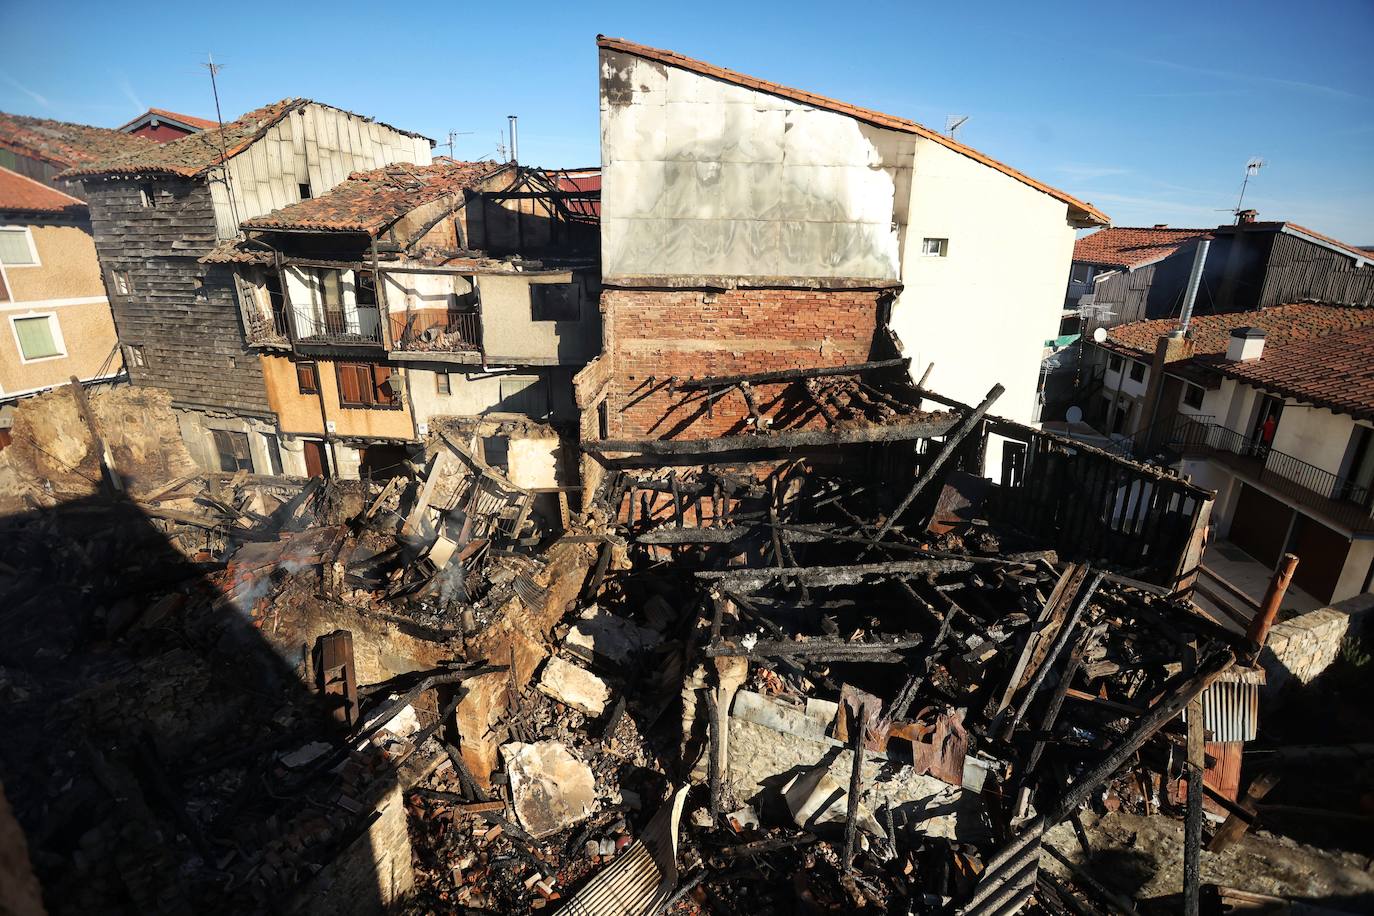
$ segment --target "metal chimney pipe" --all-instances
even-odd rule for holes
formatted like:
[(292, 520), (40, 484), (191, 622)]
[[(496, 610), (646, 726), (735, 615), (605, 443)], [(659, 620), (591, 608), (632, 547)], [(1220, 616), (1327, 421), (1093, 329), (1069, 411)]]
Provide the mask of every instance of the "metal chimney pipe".
[(1210, 239), (1204, 239), (1199, 243), (1189, 278), (1179, 326), (1173, 335), (1178, 337), (1185, 336), (1188, 330), (1198, 290), (1203, 274), (1204, 267), (1210, 245)]
[(508, 119), (510, 128), (511, 152), (511, 162), (518, 162), (518, 139), (517, 126), (518, 116), (514, 115), (508, 115)]

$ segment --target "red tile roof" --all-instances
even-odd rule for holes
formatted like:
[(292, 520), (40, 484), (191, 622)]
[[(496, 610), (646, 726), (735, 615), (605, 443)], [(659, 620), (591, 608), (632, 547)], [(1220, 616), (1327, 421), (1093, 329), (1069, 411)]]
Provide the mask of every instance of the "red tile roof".
[(418, 207), (467, 188), (473, 188), (512, 166), (489, 161), (463, 162), (443, 158), (428, 166), (400, 163), (369, 171), (356, 173), (327, 193), (245, 221), (243, 228), (269, 230), (275, 229), (365, 233), (375, 236), (396, 221)]
[(173, 121), (203, 130), (215, 129), (219, 126), (217, 121), (183, 114), (154, 107), (117, 128), (124, 132), (132, 126), (155, 117)]
[(0, 211), (42, 214), (85, 213), (87, 208), (84, 202), (27, 177), (0, 167)]
[(158, 145), (150, 140), (111, 129), (5, 113), (0, 112), (0, 147), (23, 156), (67, 167), (87, 164), (106, 158), (156, 149)]
[(1267, 340), (1260, 359), (1243, 362), (1219, 362), (1211, 367), (1224, 375), (1278, 394), (1362, 419), (1374, 419), (1374, 326), (1367, 325), (1308, 339)]
[(881, 127), (916, 135), (939, 144), (1007, 175), (1067, 204), (1072, 218), (1099, 224), (1109, 223), (1108, 217), (1092, 205), (1042, 183), (1009, 166), (955, 141), (916, 122), (864, 108), (806, 91), (763, 80), (666, 50), (649, 47), (622, 39), (598, 35), (598, 47), (618, 51), (680, 68), (818, 108), (838, 113)]
[[(132, 155), (119, 156), (68, 170), (62, 177), (75, 177), (99, 175), (166, 174), (195, 178), (241, 152), (265, 134), (270, 128), (292, 112), (312, 103), (310, 99), (290, 98), (254, 110), (225, 125), (223, 129), (215, 128), (192, 134), (161, 144), (144, 141), (150, 146)], [(412, 137), (423, 137), (419, 134), (391, 128)]]
[(580, 192), (586, 196), (569, 197), (565, 199), (565, 203), (571, 213), (598, 220), (601, 212), (600, 194), (602, 185), (600, 168), (556, 172), (558, 190), (566, 192)]
[(1106, 227), (1078, 239), (1075, 244), (1073, 260), (1101, 266), (1131, 268), (1147, 265), (1168, 257), (1195, 240), (1209, 236), (1209, 229)]
[[(1189, 334), (1194, 358), (1225, 354), (1232, 329), (1243, 327), (1262, 328), (1267, 334), (1266, 348), (1277, 345), (1282, 346), (1294, 341), (1314, 339), (1336, 332), (1374, 325), (1374, 309), (1313, 303), (1296, 303), (1243, 312), (1197, 316), (1191, 320)], [(1159, 337), (1175, 329), (1179, 323), (1176, 317), (1128, 323), (1111, 328), (1104, 346), (1133, 355), (1153, 355)]]

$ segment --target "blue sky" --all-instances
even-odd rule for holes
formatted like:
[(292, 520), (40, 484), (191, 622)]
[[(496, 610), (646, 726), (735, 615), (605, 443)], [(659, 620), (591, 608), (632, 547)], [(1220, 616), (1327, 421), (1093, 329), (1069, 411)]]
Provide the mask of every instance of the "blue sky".
[(0, 110), (113, 126), (152, 106), (214, 117), (204, 62), (209, 51), (222, 66), (220, 89), (226, 119), (283, 96), (308, 96), (441, 139), (454, 129), (459, 158), (494, 156), (507, 113), (520, 115), (521, 160), (547, 166), (584, 166), (599, 161), (595, 35), (600, 32), (654, 45), (942, 128), (949, 113), (970, 116), (958, 139), (1106, 210), (1118, 225), (1212, 225), (1229, 220), (1249, 156), (1268, 161), (1245, 197), (1265, 218), (1288, 219), (1354, 244), (1374, 242), (1374, 1), (1083, 3), (800, 3), (366, 4), (35, 3), (0, 0)]

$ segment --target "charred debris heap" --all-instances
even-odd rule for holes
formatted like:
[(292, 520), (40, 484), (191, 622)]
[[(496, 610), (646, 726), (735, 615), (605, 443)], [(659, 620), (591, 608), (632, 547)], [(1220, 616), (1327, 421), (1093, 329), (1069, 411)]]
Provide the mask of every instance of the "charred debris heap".
[[(1188, 600), (1212, 496), (1165, 472), (995, 417), (996, 388), (975, 408), (912, 385), (902, 359), (842, 367), (672, 381), (716, 411), (726, 390), (745, 393), (744, 433), (707, 440), (584, 441), (597, 469), (580, 500), (521, 489), (481, 461), (462, 427), (435, 430), (423, 456), (383, 482), (192, 475), (130, 488), (92, 421), (100, 492), (7, 520), (7, 621), (18, 642), (4, 653), (11, 795), (53, 912), (92, 911), (118, 899), (143, 912), (310, 912), (401, 908), (413, 912), (768, 912), (1091, 913), (1136, 911), (1088, 872), (1041, 869), (1046, 829), (1101, 804), (1184, 817), (1188, 841), (1179, 908), (1195, 911), (1205, 897), (1197, 866), (1208, 809), (1228, 819), (1209, 841), (1221, 849), (1254, 820), (1253, 810), (1202, 782), (1223, 747), (1254, 737), (1255, 659), (1277, 601), (1245, 633), (1207, 616)], [(117, 543), (89, 539), (91, 518), (128, 520)], [(1000, 444), (1000, 484), (980, 476), (990, 440)], [(93, 573), (125, 564), (139, 577)]]

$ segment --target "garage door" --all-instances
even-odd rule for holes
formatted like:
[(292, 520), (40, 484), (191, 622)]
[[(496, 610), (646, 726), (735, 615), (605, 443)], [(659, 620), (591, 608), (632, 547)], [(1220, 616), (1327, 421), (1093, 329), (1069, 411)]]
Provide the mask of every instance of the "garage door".
[(1299, 515), (1295, 526), (1292, 550), (1299, 558), (1299, 564), (1294, 573), (1294, 582), (1302, 589), (1322, 601), (1330, 601), (1346, 561), (1350, 543), (1344, 536), (1304, 515)]
[(1242, 483), (1228, 535), (1228, 539), (1258, 561), (1272, 568), (1276, 565), (1285, 547), (1293, 510), (1257, 489)]

